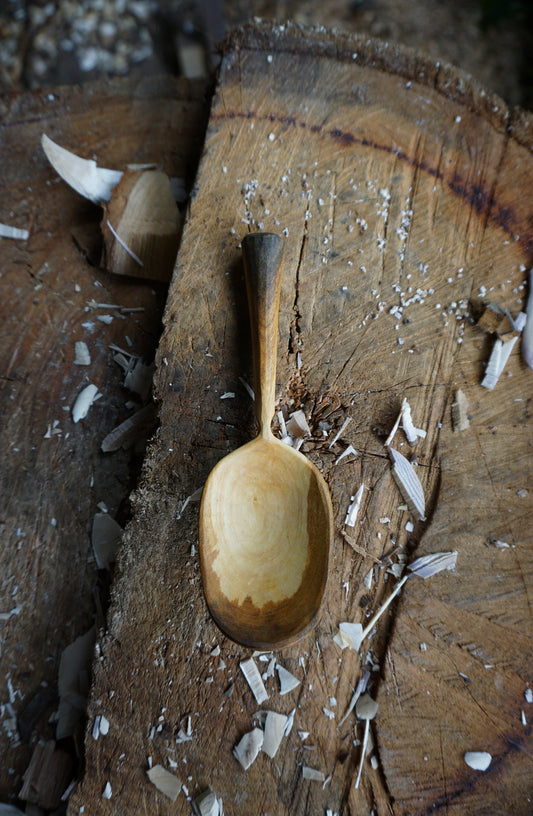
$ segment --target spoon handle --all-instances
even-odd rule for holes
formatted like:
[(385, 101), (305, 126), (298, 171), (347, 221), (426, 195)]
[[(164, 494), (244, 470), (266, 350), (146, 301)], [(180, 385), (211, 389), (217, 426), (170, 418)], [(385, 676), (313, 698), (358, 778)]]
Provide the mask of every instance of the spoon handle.
[(254, 375), (255, 409), (261, 436), (268, 439), (271, 434), (270, 427), (275, 405), (275, 390), (278, 322), (281, 278), (281, 261), (283, 249), (283, 241), (278, 235), (271, 233), (249, 233), (242, 240), (245, 275), (251, 326)]

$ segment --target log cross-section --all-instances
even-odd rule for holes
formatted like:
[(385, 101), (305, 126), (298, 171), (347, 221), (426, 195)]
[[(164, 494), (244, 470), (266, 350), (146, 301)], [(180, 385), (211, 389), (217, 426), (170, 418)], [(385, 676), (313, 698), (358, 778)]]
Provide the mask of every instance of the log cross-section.
[[(88, 738), (85, 781), (72, 799), (70, 813), (190, 814), (190, 800), (209, 787), (222, 799), (225, 816), (351, 813), (401, 814), (527, 812), (532, 791), (530, 724), (533, 713), (526, 691), (532, 679), (530, 401), (533, 376), (514, 349), (501, 381), (492, 392), (479, 386), (492, 340), (475, 325), (476, 311), (492, 300), (515, 316), (525, 304), (524, 281), (532, 250), (533, 122), (451, 68), (382, 44), (268, 25), (236, 34), (224, 53), (204, 149), (168, 299), (156, 381), (161, 427), (148, 453), (118, 569), (108, 630), (96, 665), (89, 724), (100, 713), (110, 721), (109, 734), (95, 742)], [(296, 646), (255, 658), (269, 697), (258, 707), (238, 664), (252, 654), (224, 637), (209, 617), (202, 593), (197, 550), (198, 504), (188, 501), (224, 455), (253, 437), (252, 361), (240, 245), (243, 234), (259, 229), (284, 235), (285, 249), (279, 321), (276, 395), (280, 411), (305, 410), (312, 436), (301, 447), (324, 474), (332, 494), (336, 534), (326, 611), (317, 628)], [(457, 550), (457, 568), (424, 580), (413, 576), (358, 651), (340, 648), (333, 638), (341, 622), (367, 623), (394, 588), (402, 555)], [(393, 477), (385, 441), (407, 396), (415, 426), (427, 432), (411, 449), (400, 426), (391, 444), (415, 462), (426, 500), (425, 521), (413, 521)], [(243, 736), (262, 723), (257, 708), (295, 716), (273, 760), (262, 751), (245, 772), (232, 752)], [(365, 724), (347, 711), (354, 689), (367, 669), (369, 695), (379, 702), (359, 786), (355, 786)], [(146, 777), (150, 765), (162, 764), (185, 786), (174, 803), (164, 797)], [(469, 404), (469, 428), (453, 434), (450, 408), (460, 387)], [(472, 770), (463, 760), (466, 751), (488, 751), (493, 759), (487, 771)], [(301, 682), (282, 697), (272, 658)], [(364, 486), (355, 526), (345, 527), (346, 511), (360, 486)], [(352, 418), (334, 446), (329, 444), (348, 417)], [(113, 797), (100, 798), (109, 781)], [(337, 461), (350, 444), (357, 451)]]

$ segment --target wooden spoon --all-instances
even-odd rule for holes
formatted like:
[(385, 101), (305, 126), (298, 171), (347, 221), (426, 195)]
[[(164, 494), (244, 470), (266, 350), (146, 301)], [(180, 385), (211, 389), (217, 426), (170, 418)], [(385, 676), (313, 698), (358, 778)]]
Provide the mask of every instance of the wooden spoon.
[(327, 587), (333, 527), (333, 513), (328, 488), (317, 468), (303, 455), (274, 437), (271, 430), (271, 420), (274, 413), (278, 320), (283, 242), (276, 234), (256, 233), (245, 236), (242, 243), (252, 334), (255, 388), (255, 409), (260, 428), (257, 438), (234, 451), (221, 460), (211, 472), (204, 488), (200, 510), (200, 561), (204, 592), (210, 613), (223, 632), (239, 643), (256, 648), (274, 649), (293, 642), (306, 633), (318, 620)]

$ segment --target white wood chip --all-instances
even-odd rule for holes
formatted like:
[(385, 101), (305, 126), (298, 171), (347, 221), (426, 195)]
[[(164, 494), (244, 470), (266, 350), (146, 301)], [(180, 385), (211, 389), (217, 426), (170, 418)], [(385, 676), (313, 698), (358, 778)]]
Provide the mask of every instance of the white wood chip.
[(491, 763), (492, 757), (490, 753), (483, 751), (467, 751), (464, 756), (465, 763), (474, 770), (483, 771), (487, 770)]
[(245, 734), (233, 750), (234, 755), (244, 769), (247, 770), (255, 760), (262, 747), (264, 739), (264, 735), (262, 730), (258, 728), (254, 728), (253, 730)]
[(357, 456), (358, 454), (355, 448), (350, 444), (347, 447), (342, 454), (341, 453), (335, 462), (335, 465), (338, 465), (342, 460), (350, 455), (352, 455)]
[(28, 230), (24, 229), (17, 228), (0, 222), (0, 237), (9, 238), (16, 240), (21, 240), (25, 241), (29, 238), (29, 234)]
[(289, 419), (286, 424), (286, 429), (288, 434), (293, 437), (299, 438), (303, 438), (310, 435), (311, 433), (304, 411), (300, 409), (290, 414)]
[(102, 794), (102, 798), (108, 800), (112, 798), (112, 787), (110, 783), (111, 782), (107, 782), (103, 792)]
[(423, 489), (414, 468), (408, 460), (400, 453), (389, 446), (388, 450), (393, 464), (393, 474), (401, 493), (409, 508), (417, 520), (425, 521), (425, 501)]
[(75, 352), (74, 365), (87, 366), (91, 364), (91, 359), (87, 344), (83, 341), (75, 341)]
[(325, 777), (324, 773), (316, 769), (312, 768), (308, 766), (303, 766), (302, 770), (302, 774), (303, 778), (309, 780), (314, 781), (325, 782)]
[(339, 625), (339, 631), (342, 642), (344, 642), (348, 648), (358, 651), (362, 641), (363, 628), (361, 623), (345, 622), (341, 622)]
[(172, 801), (175, 801), (181, 789), (182, 785), (181, 781), (162, 766), (158, 764), (148, 770), (147, 775), (153, 785), (163, 794)]
[(252, 657), (242, 662), (241, 660), (240, 667), (257, 702), (260, 706), (268, 698), (268, 694), (256, 664)]
[(346, 712), (345, 714), (339, 723), (339, 727), (344, 723), (355, 707), (359, 698), (366, 690), (367, 685), (370, 677), (370, 672), (366, 671), (359, 680)]
[(365, 727), (360, 760), (358, 772), (356, 780), (354, 787), (357, 789), (359, 786), (360, 781), (365, 757), (367, 750), (369, 736), (370, 724), (370, 720), (368, 717), (365, 721)]
[(73, 422), (77, 423), (86, 417), (90, 408), (94, 402), (102, 396), (98, 391), (97, 385), (89, 384), (82, 390), (76, 399), (72, 409), (72, 414)]
[(488, 390), (493, 390), (497, 383), (503, 371), (511, 353), (519, 337), (514, 335), (512, 338), (505, 342), (500, 338), (496, 339), (489, 359), (481, 385)]
[(282, 666), (278, 664), (276, 667), (279, 676), (280, 686), (280, 694), (284, 695), (290, 692), (300, 684), (300, 680), (293, 675), (287, 670)]
[(454, 570), (456, 565), (458, 551), (435, 553), (420, 557), (407, 566), (411, 573), (425, 579), (434, 575), (444, 570)]
[(402, 402), (401, 411), (401, 416), (402, 428), (409, 444), (411, 445), (415, 445), (419, 438), (425, 438), (427, 434), (424, 430), (415, 427), (412, 418), (410, 405), (405, 397)]
[[(341, 427), (336, 434), (330, 443), (327, 449), (331, 449), (333, 446), (342, 435), (348, 425), (352, 421), (352, 417), (347, 417), (344, 421)], [(342, 455), (346, 455), (346, 453)]]
[(274, 758), (279, 748), (282, 739), (286, 734), (286, 729), (289, 718), (286, 715), (272, 711), (268, 711), (266, 717), (264, 729), (264, 738), (262, 747), (262, 751), (267, 754), (270, 758)]
[(522, 333), (521, 350), (524, 361), (533, 370), (533, 267), (529, 273), (529, 292), (526, 310), (526, 314), (525, 325)]
[(208, 788), (194, 799), (192, 803), (194, 813), (198, 816), (223, 816), (222, 804), (222, 800), (218, 799), (212, 790)]
[(113, 188), (117, 185), (122, 177), (122, 172), (102, 168), (98, 168), (95, 161), (81, 158), (52, 141), (49, 137), (43, 134), (41, 138), (42, 147), (49, 161), (64, 181), (81, 195), (97, 204), (101, 204), (110, 200)]
[(468, 415), (468, 402), (464, 393), (461, 389), (457, 389), (455, 396), (455, 400), (452, 404), (451, 408), (452, 426), (454, 433), (463, 431), (468, 428), (470, 423)]
[(363, 494), (364, 490), (364, 484), (361, 484), (356, 494), (352, 499), (347, 511), (345, 519), (345, 525), (350, 527), (354, 527), (355, 525), (360, 508)]
[(369, 693), (364, 693), (358, 700), (356, 704), (356, 714), (359, 719), (370, 720), (375, 718), (378, 708), (378, 703), (370, 697)]

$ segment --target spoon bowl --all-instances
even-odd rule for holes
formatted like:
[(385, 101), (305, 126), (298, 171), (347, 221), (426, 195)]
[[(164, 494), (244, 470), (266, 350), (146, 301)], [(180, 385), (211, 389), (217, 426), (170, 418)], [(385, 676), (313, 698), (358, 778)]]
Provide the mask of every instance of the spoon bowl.
[(209, 610), (217, 625), (233, 640), (253, 648), (273, 649), (296, 641), (316, 623), (322, 608), (327, 585), (333, 528), (331, 500), (327, 486), (318, 469), (303, 455), (274, 437), (270, 428), (274, 407), (276, 347), (282, 242), (276, 234), (257, 233), (248, 235), (243, 241), (245, 271), (252, 328), (256, 411), (260, 427), (259, 437), (224, 457), (213, 469), (204, 488), (200, 510), (200, 560), (204, 592)]

